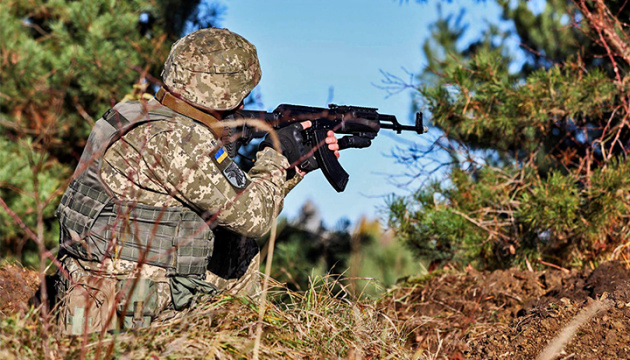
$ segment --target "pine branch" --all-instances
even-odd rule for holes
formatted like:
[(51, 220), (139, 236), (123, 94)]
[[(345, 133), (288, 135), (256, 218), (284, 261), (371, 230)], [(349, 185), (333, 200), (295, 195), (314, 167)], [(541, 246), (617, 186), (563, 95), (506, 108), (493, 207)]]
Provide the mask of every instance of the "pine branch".
[[(630, 40), (627, 35), (623, 30), (622, 23), (613, 15), (605, 4), (603, 0), (597, 0), (593, 1), (595, 8), (593, 12), (588, 5), (586, 0), (580, 0), (575, 2), (578, 7), (589, 23), (594, 30), (603, 35), (600, 39), (601, 44), (607, 49), (609, 54), (611, 53), (609, 46), (615, 51), (615, 55), (619, 56), (630, 66)], [(615, 73), (619, 72), (615, 63)]]

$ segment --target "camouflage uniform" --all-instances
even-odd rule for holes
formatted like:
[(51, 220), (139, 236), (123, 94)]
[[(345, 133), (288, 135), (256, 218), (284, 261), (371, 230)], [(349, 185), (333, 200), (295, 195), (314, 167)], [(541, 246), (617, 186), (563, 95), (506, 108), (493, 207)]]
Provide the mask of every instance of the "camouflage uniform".
[[(287, 159), (275, 150), (267, 148), (259, 152), (254, 167), (245, 175), (228, 156), (216, 132), (192, 117), (169, 110), (154, 119), (154, 109), (168, 110), (155, 99), (146, 103), (132, 102), (117, 104), (114, 109), (124, 118), (133, 115), (140, 125), (128, 129), (104, 151), (99, 159), (97, 175), (111, 197), (122, 204), (140, 204), (150, 206), (157, 213), (157, 224), (161, 221), (162, 209), (190, 209), (207, 223), (218, 227), (206, 236), (212, 253), (206, 272), (198, 276), (180, 276), (172, 269), (150, 264), (150, 241), (134, 253), (143, 264), (116, 256), (121, 246), (134, 247), (135, 233), (127, 245), (117, 238), (124, 232), (115, 226), (120, 220), (133, 234), (135, 225), (131, 215), (120, 210), (99, 228), (90, 224), (91, 233), (108, 234), (111, 243), (99, 258), (91, 255), (102, 250), (87, 243), (89, 236), (68, 230), (65, 212), (71, 205), (80, 213), (91, 213), (64, 196), (59, 212), (62, 225), (62, 247), (69, 250), (61, 260), (69, 276), (62, 276), (57, 289), (62, 298), (61, 323), (66, 333), (76, 334), (117, 328), (119, 324), (125, 327), (142, 327), (171, 310), (178, 310), (194, 301), (192, 295), (221, 291), (241, 295), (258, 296), (260, 290), (258, 247), (252, 239), (264, 235), (281, 209), (284, 196), (301, 180), (300, 175), (286, 181)], [(221, 29), (207, 29), (190, 35), (175, 43), (165, 66), (165, 84), (188, 101), (209, 109), (227, 110), (235, 108), (260, 79), (259, 65), (252, 46), (240, 37)], [(216, 64), (215, 69), (181, 68), (182, 63), (193, 66), (198, 62)], [(233, 67), (226, 67), (218, 60), (230, 49), (236, 49), (231, 54)], [(90, 160), (83, 159), (73, 177), (80, 177)], [(184, 238), (175, 250), (178, 256), (190, 246)], [(195, 236), (204, 229), (191, 229)], [(161, 229), (156, 225), (152, 237)]]

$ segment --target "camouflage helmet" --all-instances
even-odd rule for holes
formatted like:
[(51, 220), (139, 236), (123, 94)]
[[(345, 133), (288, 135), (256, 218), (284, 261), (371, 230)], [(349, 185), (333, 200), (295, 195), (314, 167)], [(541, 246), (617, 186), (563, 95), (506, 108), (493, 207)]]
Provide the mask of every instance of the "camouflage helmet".
[(237, 107), (246, 96), (258, 83), (261, 77), (261, 71), (255, 46), (239, 35), (226, 29), (210, 28), (196, 31), (182, 38), (173, 44), (162, 73), (163, 81), (169, 90), (179, 94), (184, 100), (205, 108), (217, 110), (231, 110)]

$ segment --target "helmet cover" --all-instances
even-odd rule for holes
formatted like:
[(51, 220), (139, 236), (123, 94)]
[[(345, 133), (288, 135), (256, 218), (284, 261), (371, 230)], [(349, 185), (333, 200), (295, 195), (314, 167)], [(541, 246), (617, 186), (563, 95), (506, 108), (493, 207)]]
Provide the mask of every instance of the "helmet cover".
[(195, 31), (175, 42), (165, 63), (162, 75), (163, 80), (168, 89), (180, 95), (184, 100), (204, 108), (223, 111), (235, 109), (258, 83), (261, 77), (261, 71), (255, 46), (239, 35), (226, 29), (209, 28)]

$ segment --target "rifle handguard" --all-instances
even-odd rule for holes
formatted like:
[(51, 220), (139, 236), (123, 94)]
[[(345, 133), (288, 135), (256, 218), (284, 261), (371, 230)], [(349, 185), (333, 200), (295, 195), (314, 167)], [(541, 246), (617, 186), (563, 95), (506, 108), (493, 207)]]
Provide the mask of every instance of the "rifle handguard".
[(339, 150), (342, 150), (350, 148), (363, 148), (371, 146), (371, 139), (366, 138), (358, 136), (345, 136), (338, 140)]

